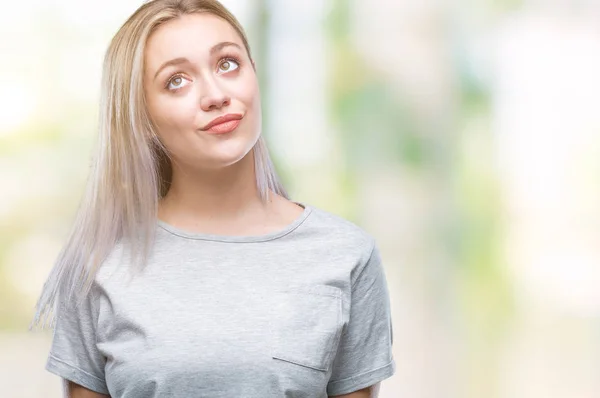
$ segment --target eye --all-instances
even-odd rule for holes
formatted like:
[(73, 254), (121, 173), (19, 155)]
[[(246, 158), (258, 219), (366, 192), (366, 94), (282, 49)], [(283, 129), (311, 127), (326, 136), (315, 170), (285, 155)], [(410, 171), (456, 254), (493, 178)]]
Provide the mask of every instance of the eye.
[(169, 79), (167, 83), (166, 88), (172, 91), (176, 91), (184, 87), (185, 87), (185, 81), (189, 82), (189, 80), (180, 75), (176, 75)]
[(232, 58), (225, 58), (219, 65), (219, 72), (221, 72), (225, 73), (233, 71), (239, 68), (240, 65), (238, 61)]

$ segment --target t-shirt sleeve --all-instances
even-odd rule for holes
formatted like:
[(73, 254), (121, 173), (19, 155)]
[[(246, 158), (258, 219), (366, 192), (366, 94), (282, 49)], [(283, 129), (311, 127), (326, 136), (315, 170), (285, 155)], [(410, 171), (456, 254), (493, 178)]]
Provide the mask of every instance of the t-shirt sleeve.
[(105, 359), (98, 349), (96, 343), (96, 328), (98, 316), (98, 307), (94, 287), (85, 298), (78, 303), (74, 295), (67, 301), (61, 300), (55, 324), (51, 346), (46, 365), (46, 370), (63, 378), (65, 390), (67, 380), (71, 381), (93, 391), (103, 394), (109, 394), (106, 383), (104, 370)]
[(357, 275), (352, 283), (349, 322), (342, 334), (337, 353), (333, 363), (332, 373), (327, 386), (327, 392), (329, 396), (345, 394), (365, 388), (392, 376), (395, 372), (395, 363), (392, 353), (393, 333), (389, 293), (385, 274), (378, 248), (374, 244), (370, 257), (362, 269), (356, 269)]

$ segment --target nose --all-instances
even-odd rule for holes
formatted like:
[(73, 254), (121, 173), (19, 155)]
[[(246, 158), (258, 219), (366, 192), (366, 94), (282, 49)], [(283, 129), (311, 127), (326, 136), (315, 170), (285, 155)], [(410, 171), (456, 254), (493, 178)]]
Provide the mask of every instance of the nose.
[(202, 91), (200, 99), (200, 105), (203, 111), (207, 111), (216, 110), (221, 108), (230, 104), (231, 100), (230, 96), (226, 94), (224, 90), (220, 86), (218, 82), (213, 79), (205, 79), (202, 87), (201, 88)]

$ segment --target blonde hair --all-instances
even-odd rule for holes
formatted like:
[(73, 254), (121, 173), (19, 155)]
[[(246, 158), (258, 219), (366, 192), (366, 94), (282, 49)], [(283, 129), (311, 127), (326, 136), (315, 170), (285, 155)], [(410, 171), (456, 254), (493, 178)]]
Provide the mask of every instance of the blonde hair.
[[(182, 15), (196, 13), (210, 13), (227, 21), (239, 34), (250, 58), (251, 54), (247, 38), (239, 22), (222, 4), (215, 0), (151, 0), (142, 5), (123, 25), (112, 39), (104, 59), (100, 106), (99, 134), (94, 160), (84, 193), (70, 234), (49, 275), (36, 305), (35, 316), (29, 328), (55, 326), (57, 305), (69, 299), (75, 291), (81, 300), (88, 295), (100, 265), (118, 242), (124, 239), (128, 242), (132, 260), (140, 271), (146, 263), (154, 237), (159, 201), (169, 189), (171, 178), (171, 162), (167, 151), (159, 139), (146, 107), (143, 88), (144, 51), (149, 36), (161, 25)], [(267, 202), (270, 190), (287, 198), (287, 194), (276, 174), (262, 135), (252, 149), (255, 161), (256, 184), (262, 199)]]

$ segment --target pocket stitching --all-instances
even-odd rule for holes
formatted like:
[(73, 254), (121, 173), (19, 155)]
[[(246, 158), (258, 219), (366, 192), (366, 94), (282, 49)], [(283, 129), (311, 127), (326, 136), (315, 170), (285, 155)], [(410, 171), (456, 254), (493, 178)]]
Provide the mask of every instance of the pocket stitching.
[(292, 285), (284, 288), (279, 288), (274, 291), (281, 293), (285, 293), (316, 294), (322, 296), (328, 296), (338, 298), (342, 298), (342, 291), (338, 287), (326, 285), (317, 285), (311, 286), (295, 285), (297, 286)]
[[(331, 335), (330, 331), (320, 330), (314, 330), (314, 332), (329, 335), (327, 338), (327, 347), (330, 348), (328, 353), (324, 361), (327, 364), (331, 364), (332, 357), (336, 352), (342, 332), (341, 322), (343, 314), (342, 299), (343, 299), (341, 290), (336, 287), (325, 285), (320, 286), (292, 286), (282, 289), (278, 289), (277, 292), (287, 294), (291, 294), (295, 293), (302, 294), (316, 294), (320, 296), (325, 296), (334, 298), (338, 302), (337, 307), (336, 324), (335, 322), (336, 331), (335, 335)], [(277, 331), (272, 323), (270, 333), (270, 351), (271, 357), (276, 359), (281, 360), (298, 365), (325, 372), (329, 370), (329, 367), (324, 367), (298, 360), (288, 355), (275, 344)], [(277, 314), (272, 307), (270, 311), (271, 315), (271, 322), (276, 325), (277, 319)]]

